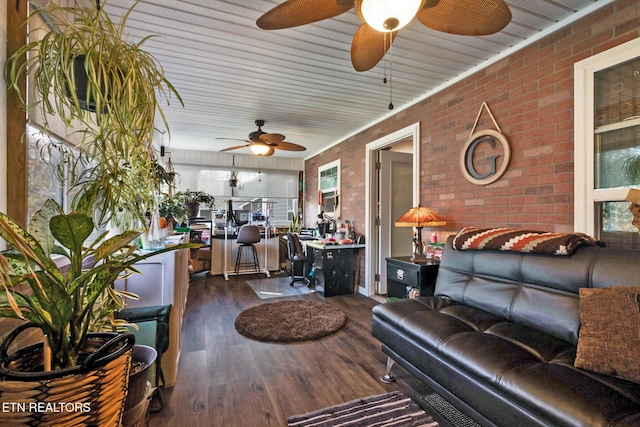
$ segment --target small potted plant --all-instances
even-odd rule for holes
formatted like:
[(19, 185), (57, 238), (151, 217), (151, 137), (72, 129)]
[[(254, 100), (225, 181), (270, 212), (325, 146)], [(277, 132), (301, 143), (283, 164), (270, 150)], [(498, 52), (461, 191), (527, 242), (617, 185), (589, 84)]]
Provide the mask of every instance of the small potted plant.
[(290, 222), (288, 231), (292, 233), (296, 233), (299, 234), (301, 231), (303, 224), (303, 223), (300, 217), (296, 214), (295, 213), (292, 217)]
[(187, 189), (188, 190), (178, 192), (173, 196), (175, 200), (184, 205), (185, 209), (188, 211), (189, 217), (195, 217), (199, 216), (200, 206), (204, 205), (212, 209), (215, 209), (215, 198), (211, 195), (203, 191), (194, 191)]
[(176, 225), (180, 224), (184, 224), (188, 222), (189, 215), (183, 204), (179, 202), (173, 197), (167, 197), (160, 201), (159, 207), (159, 211), (160, 215), (168, 221), (173, 223), (175, 229)]

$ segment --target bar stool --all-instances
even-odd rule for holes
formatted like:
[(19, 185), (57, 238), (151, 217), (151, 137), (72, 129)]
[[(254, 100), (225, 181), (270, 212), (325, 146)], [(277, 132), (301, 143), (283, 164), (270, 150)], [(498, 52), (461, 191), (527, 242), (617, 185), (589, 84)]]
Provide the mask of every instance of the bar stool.
[[(255, 246), (261, 240), (259, 227), (254, 225), (243, 225), (239, 230), (236, 242), (241, 245), (238, 249), (235, 266), (235, 273), (238, 274), (241, 266), (248, 266), (252, 265), (256, 272), (259, 272), (260, 270), (257, 252)], [(253, 256), (253, 261), (242, 263), (242, 254), (247, 249), (251, 249)]]

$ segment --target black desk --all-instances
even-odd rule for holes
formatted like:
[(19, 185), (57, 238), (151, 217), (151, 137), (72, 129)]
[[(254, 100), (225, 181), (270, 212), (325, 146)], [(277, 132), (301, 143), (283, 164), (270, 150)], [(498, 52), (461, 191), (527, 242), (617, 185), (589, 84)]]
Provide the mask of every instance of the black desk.
[(356, 263), (357, 258), (355, 254), (358, 250), (366, 248), (364, 244), (343, 245), (324, 245), (318, 242), (301, 241), (306, 248), (307, 252), (313, 249), (315, 284), (315, 288), (322, 296), (327, 297), (342, 295), (353, 294), (356, 288), (354, 270), (359, 267), (359, 263)]
[(412, 262), (411, 257), (390, 257), (386, 258), (387, 266), (387, 297), (406, 298), (411, 288), (418, 288), (420, 296), (429, 296), (434, 295), (435, 283), (439, 266), (439, 260), (435, 259), (430, 259), (425, 262), (417, 263)]

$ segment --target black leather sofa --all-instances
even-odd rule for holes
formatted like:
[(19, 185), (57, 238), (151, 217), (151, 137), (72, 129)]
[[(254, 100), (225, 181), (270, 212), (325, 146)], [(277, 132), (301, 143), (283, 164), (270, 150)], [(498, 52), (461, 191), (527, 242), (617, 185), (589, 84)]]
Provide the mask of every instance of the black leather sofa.
[(580, 327), (579, 288), (640, 285), (640, 252), (615, 250), (597, 247), (581, 247), (571, 256), (528, 254), (490, 250), (454, 250), (449, 237), (438, 273), (434, 296), (408, 299), (381, 304), (373, 308), (372, 334), (382, 343), (382, 349), (388, 356), (483, 426), (523, 427), (530, 426), (640, 426), (640, 384), (574, 367)]

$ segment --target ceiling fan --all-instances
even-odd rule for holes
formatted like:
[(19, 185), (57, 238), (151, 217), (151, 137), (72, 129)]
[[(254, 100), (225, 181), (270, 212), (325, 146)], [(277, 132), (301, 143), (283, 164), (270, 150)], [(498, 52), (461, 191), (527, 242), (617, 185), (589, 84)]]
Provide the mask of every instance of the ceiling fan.
[(353, 8), (363, 23), (355, 33), (351, 47), (351, 59), (355, 71), (365, 71), (374, 67), (383, 57), (397, 35), (397, 31), (416, 17), (423, 25), (434, 30), (451, 34), (476, 36), (493, 34), (502, 30), (511, 20), (511, 12), (504, 0), (407, 0), (403, 1), (393, 0), (287, 0), (264, 14), (256, 22), (257, 26), (266, 30), (284, 29), (307, 24), (335, 17)]
[(237, 140), (246, 142), (247, 144), (226, 148), (219, 151), (229, 151), (249, 147), (253, 153), (259, 156), (269, 156), (273, 155), (276, 149), (288, 151), (305, 151), (306, 148), (297, 144), (285, 141), (284, 142), (285, 136), (277, 133), (267, 133), (261, 130), (265, 123), (265, 120), (256, 120), (255, 123), (259, 130), (249, 133), (248, 140), (229, 138), (217, 138), (215, 139)]

